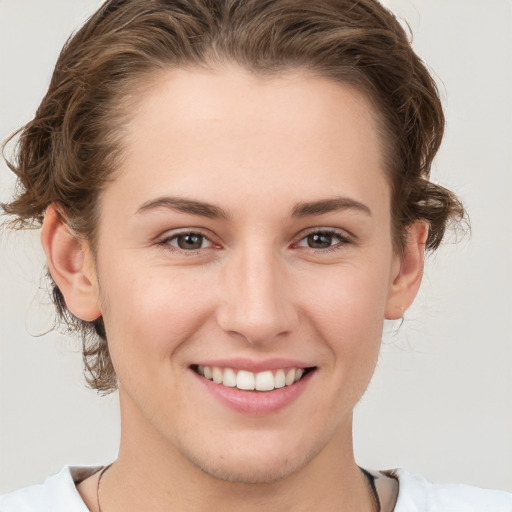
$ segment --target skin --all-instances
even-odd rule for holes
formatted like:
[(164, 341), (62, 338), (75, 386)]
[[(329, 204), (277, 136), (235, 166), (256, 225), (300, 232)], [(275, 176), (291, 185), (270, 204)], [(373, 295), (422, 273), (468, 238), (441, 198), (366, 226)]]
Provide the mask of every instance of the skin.
[[(297, 71), (271, 78), (256, 77), (234, 66), (210, 70), (174, 70), (159, 75), (138, 101), (124, 138), (124, 160), (119, 173), (101, 194), (97, 254), (93, 255), (87, 243), (74, 236), (52, 205), (47, 212), (41, 237), (51, 272), (74, 315), (90, 321), (102, 314), (119, 383), (122, 438), (118, 459), (102, 480), (102, 508), (104, 512), (143, 510), (274, 510), (370, 511), (374, 508), (368, 488), (355, 462), (352, 445), (352, 411), (369, 383), (378, 356), (384, 318), (399, 318), (415, 297), (421, 278), (426, 227), (421, 221), (409, 227), (407, 245), (401, 257), (393, 250), (390, 209), (391, 199), (375, 114), (366, 98), (353, 88)], [(190, 366), (202, 361), (235, 357), (260, 360), (272, 357), (293, 358), (316, 368), (302, 394), (291, 404), (271, 414), (251, 415), (229, 409), (204, 389)], [(208, 203), (224, 210), (226, 217), (212, 218), (160, 205), (140, 211), (149, 202), (170, 196)], [(298, 204), (342, 197), (365, 207), (343, 207), (319, 214), (292, 215)], [(207, 237), (195, 252), (178, 248), (176, 234), (189, 230)], [(96, 510), (96, 474), (77, 487), (91, 510)], [(308, 234), (335, 231), (321, 248), (312, 248)]]

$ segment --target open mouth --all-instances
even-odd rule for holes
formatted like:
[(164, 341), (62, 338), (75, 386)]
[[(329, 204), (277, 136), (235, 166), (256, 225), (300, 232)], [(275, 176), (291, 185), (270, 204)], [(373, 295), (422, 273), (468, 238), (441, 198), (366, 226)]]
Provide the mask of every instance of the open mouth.
[(270, 391), (290, 386), (302, 379), (306, 375), (317, 367), (299, 368), (286, 368), (273, 370), (269, 370), (255, 373), (250, 371), (199, 365), (192, 365), (192, 370), (207, 379), (215, 383), (226, 387), (235, 388), (246, 391)]

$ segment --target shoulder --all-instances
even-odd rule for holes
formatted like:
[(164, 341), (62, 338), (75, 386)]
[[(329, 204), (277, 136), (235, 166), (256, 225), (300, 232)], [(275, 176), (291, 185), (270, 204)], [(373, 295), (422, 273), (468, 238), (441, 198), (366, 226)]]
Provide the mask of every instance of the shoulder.
[(82, 480), (100, 469), (96, 467), (72, 467), (66, 466), (57, 474), (50, 476), (41, 484), (28, 487), (0, 496), (0, 512), (89, 512), (76, 488), (75, 482)]
[(398, 498), (393, 512), (512, 512), (512, 494), (502, 491), (489, 490), (461, 484), (440, 485), (431, 483), (424, 478), (401, 469), (383, 472), (398, 479), (399, 485)]

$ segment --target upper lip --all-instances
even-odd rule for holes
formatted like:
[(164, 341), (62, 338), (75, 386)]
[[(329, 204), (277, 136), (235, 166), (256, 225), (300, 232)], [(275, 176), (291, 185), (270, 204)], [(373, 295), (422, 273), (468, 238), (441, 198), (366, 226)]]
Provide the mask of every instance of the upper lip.
[(228, 358), (226, 359), (204, 360), (196, 362), (193, 366), (197, 366), (198, 365), (211, 367), (228, 368), (250, 371), (255, 373), (264, 371), (288, 368), (310, 368), (315, 365), (294, 359), (282, 358), (271, 358), (259, 360), (244, 358)]

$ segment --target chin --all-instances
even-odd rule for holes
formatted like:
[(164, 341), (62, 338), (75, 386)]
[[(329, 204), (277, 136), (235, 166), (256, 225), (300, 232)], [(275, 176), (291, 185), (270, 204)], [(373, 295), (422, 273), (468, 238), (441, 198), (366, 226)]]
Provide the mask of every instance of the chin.
[(280, 481), (290, 476), (299, 470), (307, 464), (306, 460), (300, 461), (296, 461), (288, 459), (261, 462), (252, 460), (248, 461), (243, 458), (233, 461), (224, 460), (215, 462), (211, 461), (199, 460), (192, 461), (194, 465), (209, 476), (226, 482), (244, 484), (268, 484)]
[(255, 450), (238, 450), (234, 449), (222, 455), (204, 454), (192, 456), (188, 456), (189, 461), (204, 473), (216, 479), (231, 483), (250, 484), (269, 484), (285, 479), (298, 472), (314, 459), (322, 447), (312, 448), (308, 451), (304, 449), (283, 451), (275, 450), (261, 450), (253, 444)]

